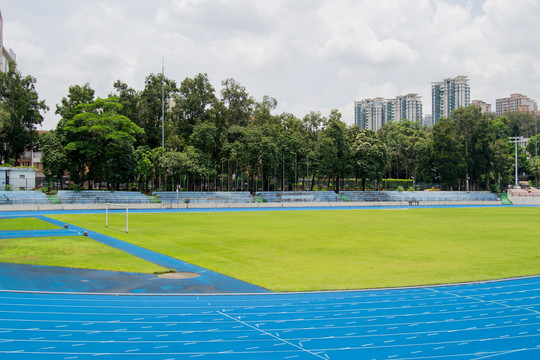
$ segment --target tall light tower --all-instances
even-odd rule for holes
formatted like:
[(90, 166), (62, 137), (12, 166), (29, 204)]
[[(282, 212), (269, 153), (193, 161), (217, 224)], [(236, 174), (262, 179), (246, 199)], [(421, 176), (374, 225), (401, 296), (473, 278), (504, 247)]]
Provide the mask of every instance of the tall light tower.
[(518, 175), (518, 142), (520, 142), (523, 138), (524, 137), (519, 137), (515, 136), (517, 137), (510, 137), (510, 141), (514, 143), (515, 145), (515, 183), (514, 188), (520, 188), (519, 184)]
[(164, 57), (162, 57), (162, 113), (161, 117), (162, 127), (162, 149), (164, 149)]

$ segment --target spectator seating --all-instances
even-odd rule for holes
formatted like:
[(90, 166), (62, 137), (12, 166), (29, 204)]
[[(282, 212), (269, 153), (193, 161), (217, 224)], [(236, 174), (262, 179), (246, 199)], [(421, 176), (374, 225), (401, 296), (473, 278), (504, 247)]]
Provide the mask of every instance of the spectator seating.
[(161, 199), (161, 203), (210, 203), (208, 204), (217, 203), (247, 203), (254, 202), (254, 199), (249, 192), (189, 192), (181, 191), (177, 192), (173, 191), (168, 191), (166, 192), (153, 192), (152, 195), (157, 196)]
[(332, 191), (273, 191), (271, 192), (258, 192), (255, 194), (261, 196), (268, 202), (337, 202), (342, 200), (339, 195)]
[(40, 191), (0, 191), (0, 204), (5, 205), (31, 204), (49, 204), (48, 198), (45, 194)]
[(404, 201), (407, 202), (413, 201), (426, 202), (447, 202), (494, 201), (498, 201), (501, 199), (495, 193), (487, 192), (467, 192), (453, 191), (449, 192), (443, 191), (405, 191), (401, 192), (395, 191), (371, 191), (367, 192), (357, 191), (343, 191), (343, 194), (348, 197), (351, 201), (360, 202)]
[(62, 204), (92, 204), (115, 203), (120, 204), (143, 203), (149, 203), (148, 197), (143, 194), (138, 192), (122, 191), (110, 191), (88, 190), (79, 191), (61, 190), (57, 194)]

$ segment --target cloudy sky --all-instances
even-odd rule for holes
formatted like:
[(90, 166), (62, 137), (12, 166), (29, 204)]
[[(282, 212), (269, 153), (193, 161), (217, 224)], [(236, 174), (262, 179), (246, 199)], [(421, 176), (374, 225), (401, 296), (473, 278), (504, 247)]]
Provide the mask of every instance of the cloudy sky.
[(140, 91), (148, 74), (161, 72), (162, 56), (165, 60), (165, 74), (179, 83), (185, 78), (205, 72), (218, 92), (222, 80), (233, 78), (242, 84), (256, 100), (268, 94), (278, 100), (278, 112), (287, 111), (301, 117), (312, 109), (328, 114), (331, 109), (338, 108), (347, 124), (354, 121), (353, 101), (370, 97), (390, 97), (415, 92), (423, 97), (424, 114), (431, 114), (431, 82), (461, 75), (470, 77), (471, 97), (494, 104), (497, 98), (520, 92), (538, 101), (540, 94), (540, 1), (535, 0), (237, 0), (0, 0), (0, 7), (4, 21), (4, 45), (15, 51), (20, 72), (36, 77), (38, 93), (51, 109), (45, 116), (44, 129), (54, 128), (58, 119), (54, 110), (71, 85), (89, 83), (98, 96), (105, 98), (118, 78)]

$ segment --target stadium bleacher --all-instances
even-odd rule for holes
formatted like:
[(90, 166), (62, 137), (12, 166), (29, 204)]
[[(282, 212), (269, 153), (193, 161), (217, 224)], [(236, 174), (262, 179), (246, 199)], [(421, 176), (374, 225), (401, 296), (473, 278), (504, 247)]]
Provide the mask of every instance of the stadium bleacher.
[(255, 194), (262, 197), (268, 202), (335, 202), (342, 201), (341, 197), (333, 191), (267, 191), (265, 192), (258, 192)]
[[(497, 194), (488, 192), (430, 191), (343, 191), (339, 194), (329, 191), (265, 191), (257, 192), (254, 197), (248, 192), (189, 192), (161, 191), (153, 192), (151, 199), (140, 192), (87, 190), (80, 191), (60, 190), (56, 196), (50, 197), (39, 191), (0, 191), (0, 205), (35, 204), (50, 204), (54, 203), (69, 204), (103, 204), (107, 203), (126, 204), (145, 204), (153, 202), (160, 202), (164, 204), (182, 204), (186, 203), (203, 204), (237, 204), (258, 202), (279, 203), (326, 202), (408, 202), (412, 204), (435, 202), (443, 203), (454, 202), (482, 202), (501, 201)], [(531, 195), (523, 191), (527, 195)]]
[(88, 190), (81, 191), (63, 190), (59, 190), (57, 195), (62, 204), (100, 204), (107, 203), (128, 204), (137, 203), (137, 204), (150, 202), (147, 196), (139, 192), (121, 191), (110, 191)]
[(151, 194), (157, 196), (161, 199), (161, 203), (168, 204), (195, 203), (200, 204), (209, 203), (207, 204), (224, 203), (249, 203), (254, 202), (254, 199), (249, 192), (192, 192), (158, 191)]
[(49, 204), (48, 198), (45, 194), (40, 191), (0, 191), (0, 205), (9, 205), (32, 204)]
[(360, 202), (375, 202), (392, 201), (409, 202), (413, 201), (424, 202), (458, 202), (499, 201), (500, 199), (497, 194), (489, 192), (479, 192), (441, 191), (371, 191), (367, 192), (357, 191), (343, 191), (343, 194), (348, 197), (351, 201)]

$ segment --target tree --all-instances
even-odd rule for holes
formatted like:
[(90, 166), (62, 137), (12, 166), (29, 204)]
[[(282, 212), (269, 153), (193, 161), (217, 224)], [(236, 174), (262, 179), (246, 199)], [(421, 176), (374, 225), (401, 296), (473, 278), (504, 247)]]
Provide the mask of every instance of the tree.
[(19, 159), (22, 154), (25, 150), (33, 147), (37, 140), (37, 135), (36, 126), (42, 123), (43, 119), (41, 112), (49, 110), (44, 101), (39, 100), (35, 87), (36, 79), (29, 75), (25, 76), (15, 70), (14, 62), (10, 62), (7, 73), (0, 73), (0, 101), (2, 104), (2, 113), (0, 114), (2, 122), (2, 128), (0, 132), (0, 143), (4, 146), (0, 146), (0, 157), (3, 162), (15, 161)]
[(118, 102), (122, 105), (122, 109), (119, 112), (120, 115), (124, 115), (136, 124), (141, 122), (139, 118), (140, 114), (140, 102), (141, 94), (134, 89), (130, 87), (125, 83), (118, 79), (113, 85), (113, 93), (108, 96), (117, 96)]
[(510, 183), (510, 170), (514, 162), (514, 158), (511, 154), (514, 152), (514, 147), (510, 144), (508, 140), (504, 139), (496, 139), (491, 145), (492, 150), (493, 154), (492, 165), (493, 176), (495, 181), (498, 185), (499, 190), (503, 190), (504, 186)]
[(360, 131), (355, 140), (355, 159), (357, 166), (357, 172), (356, 176), (362, 180), (362, 190), (365, 191), (367, 179), (374, 180), (380, 180), (384, 174), (386, 164), (388, 160), (388, 152), (385, 144), (379, 139), (374, 131), (370, 130), (360, 130)]
[(276, 117), (271, 114), (271, 111), (277, 107), (277, 100), (274, 98), (265, 95), (262, 101), (255, 104), (255, 108), (253, 114), (253, 118), (252, 122), (256, 125), (261, 125), (267, 123), (276, 123), (279, 121)]
[(540, 178), (540, 159), (538, 158), (534, 158), (530, 160), (529, 167), (529, 174), (535, 178), (535, 187), (537, 187), (539, 176)]
[(518, 136), (531, 137), (535, 135), (535, 124), (534, 117), (531, 113), (517, 112), (509, 112), (504, 115), (508, 124), (508, 126), (511, 132), (511, 136)]
[(72, 178), (79, 186), (86, 180), (91, 180), (95, 182), (107, 181), (108, 185), (114, 184), (117, 186), (122, 182), (128, 181), (130, 176), (134, 175), (135, 161), (133, 145), (137, 135), (141, 134), (143, 130), (126, 117), (118, 114), (122, 107), (115, 98), (102, 99), (98, 98), (90, 104), (80, 104), (74, 110), (78, 113), (64, 125), (63, 131), (65, 135), (65, 148), (68, 160), (68, 167)]
[(67, 167), (67, 159), (65, 150), (63, 146), (61, 137), (54, 130), (42, 134), (39, 138), (38, 142), (38, 146), (42, 153), (41, 161), (45, 178), (48, 183), (52, 181), (59, 181), (61, 190), (63, 187), (62, 178)]
[(229, 127), (233, 125), (247, 126), (253, 111), (252, 106), (253, 108), (254, 101), (252, 97), (250, 97), (245, 88), (233, 79), (231, 78), (222, 82), (221, 99), (227, 109), (225, 116), (226, 127)]
[(353, 152), (347, 131), (347, 125), (341, 121), (341, 115), (338, 110), (333, 109), (331, 112), (326, 126), (322, 131), (320, 135), (318, 144), (319, 158), (319, 163), (320, 171), (330, 179), (334, 180), (334, 191), (339, 194), (341, 181), (344, 177), (352, 171), (352, 156)]
[(433, 157), (434, 169), (442, 184), (451, 188), (458, 183), (458, 180), (464, 172), (463, 170), (466, 166), (465, 160), (463, 156), (462, 152), (458, 151), (458, 134), (453, 122), (450, 118), (441, 118), (433, 128)]
[(153, 165), (151, 159), (151, 150), (146, 146), (140, 146), (135, 151), (135, 158), (136, 162), (135, 173), (138, 179), (139, 187), (141, 191), (143, 190), (148, 193), (149, 189), (148, 184), (152, 177)]
[(212, 117), (209, 110), (214, 107), (217, 101), (215, 94), (215, 90), (209, 81), (207, 74), (199, 74), (193, 78), (187, 78), (182, 81), (178, 94), (176, 98), (176, 103), (173, 109), (174, 115), (175, 130), (179, 136), (183, 138), (187, 141), (193, 132), (193, 128), (198, 124), (204, 121), (209, 121)]
[(143, 138), (139, 145), (146, 145), (151, 148), (155, 148), (161, 146), (162, 134), (162, 86), (163, 90), (165, 103), (164, 104), (165, 116), (164, 123), (170, 121), (169, 107), (170, 101), (177, 93), (177, 89), (176, 82), (165, 77), (161, 74), (149, 74), (145, 80), (145, 87), (140, 94), (138, 105), (138, 116), (134, 120), (135, 124), (144, 130)]
[(414, 174), (415, 168), (418, 162), (414, 144), (414, 137), (423, 137), (419, 133), (421, 128), (419, 123), (404, 119), (399, 121), (385, 124), (379, 131), (379, 134), (388, 148), (390, 171), (391, 176), (398, 178), (403, 178), (408, 179)]
[(536, 157), (540, 151), (540, 134), (535, 136), (530, 137), (530, 138), (526, 145), (527, 152), (529, 153), (531, 157)]
[(73, 85), (69, 87), (67, 97), (63, 97), (60, 104), (57, 104), (55, 114), (60, 115), (61, 119), (57, 125), (57, 129), (61, 131), (67, 121), (71, 120), (78, 113), (75, 110), (76, 106), (83, 104), (88, 104), (94, 101), (94, 95), (95, 91), (90, 87), (89, 83), (87, 83), (82, 86), (78, 85)]

